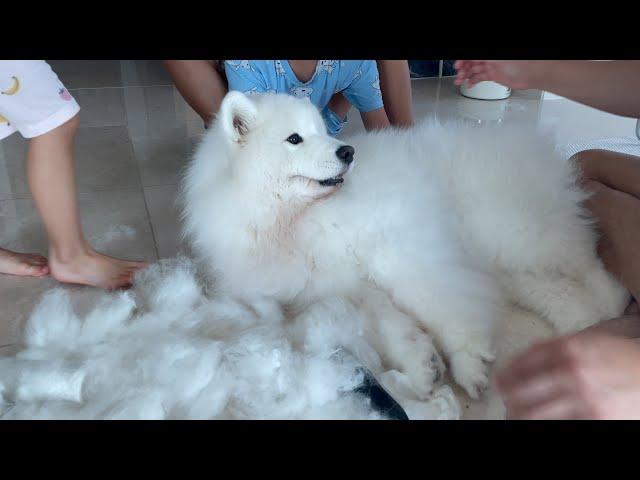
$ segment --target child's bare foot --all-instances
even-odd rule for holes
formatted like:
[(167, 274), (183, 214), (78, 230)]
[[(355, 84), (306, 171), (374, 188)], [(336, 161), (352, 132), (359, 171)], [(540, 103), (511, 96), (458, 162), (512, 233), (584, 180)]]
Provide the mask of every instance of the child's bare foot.
[(100, 287), (109, 290), (130, 287), (136, 271), (146, 266), (148, 262), (130, 261), (122, 260), (107, 256), (90, 249), (63, 262), (52, 250), (49, 263), (52, 276), (59, 282)]
[(28, 253), (20, 253), (0, 248), (0, 273), (22, 276), (42, 277), (48, 275), (49, 271), (47, 259), (41, 255)]

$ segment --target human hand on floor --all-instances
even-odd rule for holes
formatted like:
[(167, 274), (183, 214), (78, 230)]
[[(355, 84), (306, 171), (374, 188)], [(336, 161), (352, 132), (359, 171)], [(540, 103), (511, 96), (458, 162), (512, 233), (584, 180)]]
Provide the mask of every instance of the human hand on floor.
[(624, 338), (601, 333), (584, 332), (554, 339), (536, 344), (515, 358), (495, 379), (496, 386), (506, 406), (508, 419), (640, 419), (640, 340)]
[(466, 80), (468, 88), (482, 81), (493, 81), (514, 89), (526, 89), (533, 88), (540, 73), (541, 65), (539, 61), (497, 60), (458, 60), (454, 63), (454, 67), (457, 71), (455, 82), (456, 85), (462, 85)]

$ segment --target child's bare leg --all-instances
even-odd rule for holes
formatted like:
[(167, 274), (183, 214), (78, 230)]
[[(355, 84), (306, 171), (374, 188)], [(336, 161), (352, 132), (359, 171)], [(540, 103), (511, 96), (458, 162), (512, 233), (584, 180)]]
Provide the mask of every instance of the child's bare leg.
[(585, 186), (594, 193), (588, 201), (589, 208), (598, 219), (598, 224), (602, 234), (598, 247), (598, 252), (608, 270), (612, 272), (625, 286), (629, 290), (636, 300), (640, 299), (640, 253), (637, 247), (640, 243), (640, 200), (632, 195), (609, 187), (596, 181), (588, 181)]
[(39, 277), (46, 276), (49, 272), (49, 268), (47, 264), (47, 259), (41, 255), (28, 253), (20, 253), (0, 248), (0, 273), (13, 275)]
[(30, 140), (27, 158), (27, 172), (29, 183), (35, 204), (45, 225), (49, 240), (49, 269), (54, 278), (62, 282), (89, 285), (112, 289), (129, 285), (136, 270), (146, 263), (120, 260), (103, 255), (93, 250), (86, 241), (82, 232), (76, 200), (75, 167), (74, 162), (73, 141), (79, 120), (77, 114), (71, 120), (49, 132)]
[(582, 180), (586, 181), (590, 180), (599, 182), (613, 189), (627, 193), (640, 199), (640, 157), (636, 156), (607, 150), (594, 149), (580, 152), (573, 156), (572, 160), (577, 163), (581, 173)]
[(585, 204), (597, 219), (601, 236), (598, 246), (598, 252), (607, 268), (620, 280), (636, 299), (640, 299), (640, 252), (637, 247), (640, 243), (640, 163), (640, 157), (603, 150), (588, 150), (574, 155), (571, 160), (579, 166), (582, 185), (593, 193)]
[(377, 60), (377, 64), (380, 77), (380, 85), (383, 97), (384, 107), (391, 125), (401, 127), (411, 127), (414, 123), (412, 108), (412, 101), (410, 72), (407, 60)]

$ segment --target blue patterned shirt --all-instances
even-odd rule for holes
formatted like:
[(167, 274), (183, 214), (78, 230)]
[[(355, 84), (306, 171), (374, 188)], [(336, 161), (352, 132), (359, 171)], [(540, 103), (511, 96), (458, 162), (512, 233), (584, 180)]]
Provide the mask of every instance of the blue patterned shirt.
[(318, 60), (314, 74), (307, 82), (301, 82), (296, 76), (290, 65), (288, 60), (225, 60), (225, 69), (229, 90), (237, 90), (249, 95), (268, 92), (279, 93), (286, 93), (299, 97), (309, 97), (310, 101), (320, 109), (329, 133), (335, 136), (340, 132), (346, 120), (339, 118), (328, 106), (331, 96), (340, 91), (358, 111), (363, 113), (383, 108), (377, 65), (374, 60)]

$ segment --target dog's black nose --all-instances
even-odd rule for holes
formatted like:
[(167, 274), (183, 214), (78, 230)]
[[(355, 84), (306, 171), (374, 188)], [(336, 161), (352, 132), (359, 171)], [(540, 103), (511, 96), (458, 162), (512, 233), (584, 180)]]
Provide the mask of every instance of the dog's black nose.
[(347, 165), (353, 161), (353, 157), (355, 150), (352, 146), (345, 145), (338, 148), (336, 152), (337, 157)]

